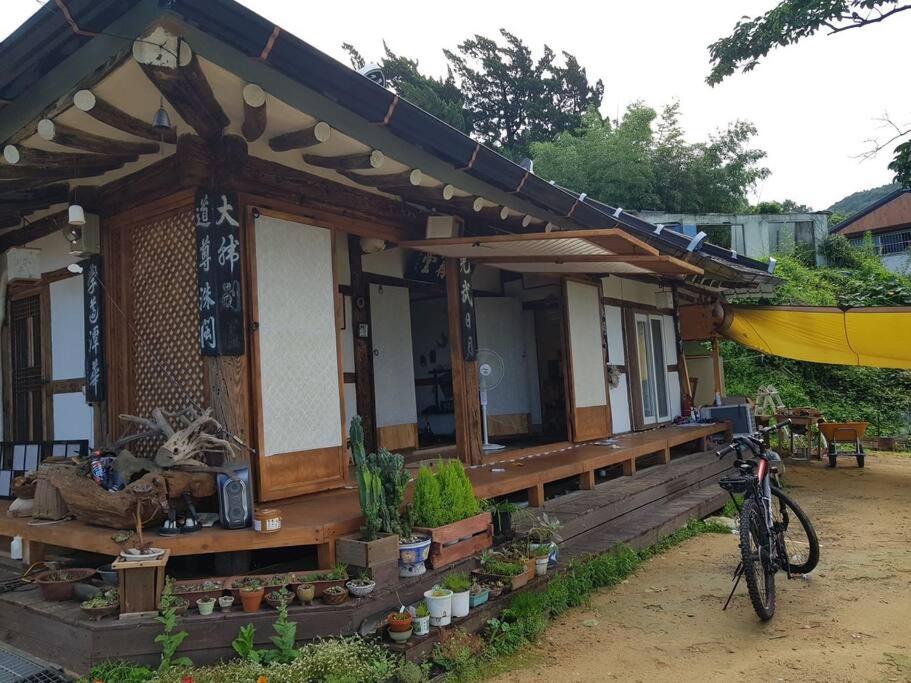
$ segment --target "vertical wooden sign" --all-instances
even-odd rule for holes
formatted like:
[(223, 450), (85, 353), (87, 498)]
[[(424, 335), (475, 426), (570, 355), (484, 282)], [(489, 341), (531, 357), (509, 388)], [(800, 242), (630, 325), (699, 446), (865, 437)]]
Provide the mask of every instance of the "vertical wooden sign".
[(459, 271), (458, 285), (462, 348), (463, 360), (472, 362), (476, 359), (478, 343), (477, 339), (476, 318), (472, 285), (473, 264), (466, 258), (459, 258)]
[(83, 272), (84, 323), (85, 337), (85, 396), (88, 403), (104, 401), (106, 396), (106, 389), (104, 359), (105, 355), (104, 344), (104, 308), (102, 260), (100, 255), (95, 255), (82, 262)]
[(196, 194), (196, 220), (197, 272), (199, 314), (199, 346), (201, 355), (242, 355), (244, 351), (244, 340), (241, 280), (240, 223), (238, 217), (238, 203), (235, 193), (201, 189)]

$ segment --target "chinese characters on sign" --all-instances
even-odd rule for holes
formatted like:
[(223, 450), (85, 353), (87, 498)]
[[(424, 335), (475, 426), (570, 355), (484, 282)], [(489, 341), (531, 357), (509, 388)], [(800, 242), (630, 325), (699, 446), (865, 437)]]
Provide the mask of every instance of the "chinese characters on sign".
[(88, 403), (96, 402), (105, 400), (104, 346), (104, 301), (101, 256), (95, 255), (83, 262), (83, 282), (85, 329), (85, 396)]
[(238, 203), (235, 193), (200, 189), (196, 196), (196, 246), (200, 352), (204, 355), (242, 355), (244, 351), (243, 318), (241, 295), (241, 274), (238, 209)]
[(459, 280), (458, 285), (462, 344), (463, 360), (468, 361), (475, 361), (477, 352), (477, 337), (476, 320), (472, 282), (473, 265), (467, 258), (459, 258)]
[(443, 281), (445, 277), (445, 261), (443, 257), (427, 253), (419, 252), (416, 251), (411, 253), (406, 264), (404, 276), (407, 279), (437, 283)]

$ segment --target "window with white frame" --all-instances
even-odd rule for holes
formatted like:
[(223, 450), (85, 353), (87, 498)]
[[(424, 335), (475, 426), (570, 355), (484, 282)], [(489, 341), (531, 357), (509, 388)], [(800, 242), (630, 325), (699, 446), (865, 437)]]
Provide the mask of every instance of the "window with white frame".
[(667, 361), (665, 356), (664, 328), (661, 316), (635, 313), (635, 331), (643, 421), (646, 425), (666, 421), (670, 416), (670, 405), (668, 387)]

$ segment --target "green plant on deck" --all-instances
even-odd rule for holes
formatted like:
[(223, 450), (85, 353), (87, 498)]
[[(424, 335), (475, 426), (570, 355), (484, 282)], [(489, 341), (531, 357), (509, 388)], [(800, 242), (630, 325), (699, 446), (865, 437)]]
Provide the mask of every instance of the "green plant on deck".
[(421, 618), (429, 616), (429, 609), (427, 604), (425, 601), (421, 601), (415, 608), (415, 617)]
[(80, 680), (79, 683), (92, 683), (96, 681), (102, 681), (106, 683), (144, 683), (154, 677), (155, 671), (149, 667), (123, 661), (109, 660), (92, 666), (88, 675)]
[(251, 623), (241, 627), (237, 636), (232, 642), (232, 647), (235, 652), (241, 659), (258, 664), (261, 660), (260, 653), (256, 648), (254, 642), (255, 628)]
[(172, 578), (167, 576), (160, 603), (160, 614), (155, 618), (162, 626), (162, 632), (155, 637), (155, 642), (161, 646), (162, 650), (159, 671), (164, 671), (173, 666), (192, 666), (191, 660), (186, 657), (174, 658), (176, 651), (189, 634), (185, 631), (175, 631), (179, 620), (176, 613), (178, 601), (187, 602), (173, 596), (174, 583)]
[(366, 454), (364, 446), (364, 435), (362, 421), (359, 416), (354, 416), (349, 427), (349, 440), (353, 459), (356, 469), (360, 505), (365, 521), (363, 536), (366, 541), (375, 540), (379, 532), (399, 535), (403, 537), (410, 535), (410, 529), (401, 514), (406, 488), (411, 478), (405, 467), (404, 458), (399, 454), (394, 454), (385, 449), (380, 449), (379, 453)]
[(270, 640), (276, 649), (267, 650), (262, 653), (262, 661), (267, 664), (275, 662), (284, 663), (289, 663), (293, 661), (299, 656), (299, 652), (295, 647), (297, 623), (288, 621), (287, 599), (281, 598), (278, 607), (278, 616), (272, 627), (277, 635), (270, 636)]
[(443, 525), (443, 514), (439, 480), (429, 467), (422, 464), (416, 477), (411, 509), (415, 526), (431, 528)]

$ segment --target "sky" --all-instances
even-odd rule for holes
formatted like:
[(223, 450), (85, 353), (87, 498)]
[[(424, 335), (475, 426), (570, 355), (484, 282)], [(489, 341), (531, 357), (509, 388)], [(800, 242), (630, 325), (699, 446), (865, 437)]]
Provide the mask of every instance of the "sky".
[[(870, 160), (859, 157), (871, 147), (870, 139), (890, 137), (881, 119), (888, 114), (898, 125), (911, 123), (911, 91), (901, 73), (908, 57), (902, 52), (911, 28), (911, 13), (899, 14), (882, 23), (830, 36), (818, 35), (772, 53), (751, 73), (734, 75), (713, 89), (704, 82), (709, 69), (707, 45), (729, 32), (741, 16), (755, 16), (773, 7), (777, 0), (673, 0), (584, 2), (577, 0), (544, 3), (533, 0), (462, 0), (456, 4), (405, 1), (305, 3), (288, 0), (242, 0), (243, 4), (340, 61), (349, 62), (340, 44), (352, 42), (369, 61), (381, 58), (384, 39), (396, 53), (418, 59), (425, 74), (442, 75), (446, 67), (442, 51), (477, 33), (493, 37), (503, 27), (524, 39), (537, 56), (545, 43), (558, 52), (564, 50), (575, 54), (592, 80), (603, 79), (606, 91), (601, 113), (612, 118), (637, 99), (658, 108), (675, 99), (680, 101), (687, 137), (694, 142), (738, 119), (752, 121), (760, 131), (753, 145), (769, 153), (765, 162), (772, 174), (758, 185), (750, 198), (754, 201), (791, 199), (822, 210), (849, 193), (890, 182), (891, 148)], [(7, 35), (40, 6), (38, 0), (4, 0), (4, 12), (0, 20), (0, 35)]]

